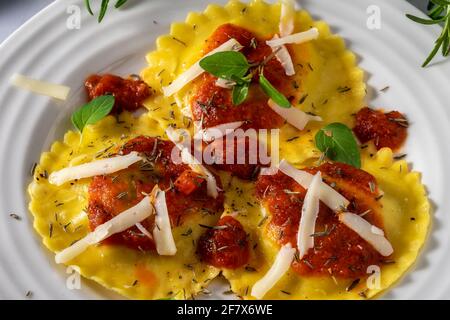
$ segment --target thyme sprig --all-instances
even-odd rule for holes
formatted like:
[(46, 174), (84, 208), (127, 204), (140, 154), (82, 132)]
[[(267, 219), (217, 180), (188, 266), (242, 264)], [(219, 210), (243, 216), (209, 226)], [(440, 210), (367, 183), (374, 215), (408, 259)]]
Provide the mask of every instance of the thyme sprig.
[(410, 14), (406, 14), (406, 17), (417, 23), (425, 25), (432, 25), (437, 24), (444, 23), (443, 29), (440, 35), (436, 41), (433, 49), (427, 58), (422, 65), (422, 67), (426, 67), (433, 59), (436, 55), (440, 49), (444, 57), (448, 56), (450, 52), (450, 0), (430, 0), (428, 6), (428, 15), (431, 19), (424, 19)]
[[(99, 14), (98, 18), (98, 22), (101, 23), (105, 16), (108, 9), (110, 0), (102, 0)], [(94, 13), (91, 6), (90, 1), (91, 0), (85, 0), (85, 6), (90, 15), (94, 16)], [(124, 5), (129, 0), (117, 0), (115, 6), (113, 6), (117, 9), (118, 9)]]

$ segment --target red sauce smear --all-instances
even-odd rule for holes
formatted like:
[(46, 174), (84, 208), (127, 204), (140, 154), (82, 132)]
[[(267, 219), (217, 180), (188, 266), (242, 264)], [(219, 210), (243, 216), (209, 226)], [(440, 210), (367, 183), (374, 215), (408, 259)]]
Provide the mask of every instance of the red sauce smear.
[[(168, 141), (142, 136), (129, 141), (121, 148), (120, 153), (125, 154), (135, 151), (142, 153), (147, 157), (148, 163), (138, 163), (125, 170), (110, 175), (94, 177), (89, 188), (89, 199), (88, 214), (91, 230), (111, 219), (125, 210), (135, 205), (144, 198), (145, 194), (149, 194), (157, 183), (160, 189), (166, 191), (166, 202), (172, 227), (181, 225), (193, 213), (200, 212), (210, 214), (215, 214), (223, 211), (224, 196), (222, 191), (216, 199), (211, 198), (206, 195), (206, 182), (197, 180), (199, 176), (194, 176), (188, 166), (183, 164), (174, 164), (171, 160), (171, 154), (174, 144)], [(134, 226), (125, 231), (112, 236), (104, 241), (104, 243), (125, 245), (130, 248), (142, 250), (155, 250), (155, 243)], [(154, 227), (154, 216), (140, 223), (151, 233)], [(220, 177), (215, 177), (219, 187), (221, 186)], [(190, 192), (186, 193), (187, 186), (190, 186)], [(174, 181), (179, 181), (174, 187)], [(194, 181), (189, 180), (190, 176)]]
[[(232, 104), (231, 90), (219, 87), (215, 85), (217, 78), (205, 72), (198, 82), (191, 103), (194, 120), (199, 121), (203, 118), (203, 126), (207, 128), (230, 122), (241, 121), (245, 121), (248, 123), (243, 128), (252, 128), (256, 129), (263, 128), (279, 128), (285, 121), (280, 117), (267, 105), (268, 98), (256, 85), (251, 88), (249, 97), (245, 102), (237, 106)], [(259, 63), (263, 61), (272, 54), (272, 49), (265, 43), (266, 39), (259, 38), (246, 29), (232, 24), (224, 24), (217, 29), (207, 40), (204, 50), (204, 54), (208, 53), (227, 41), (232, 38), (236, 39), (244, 47), (241, 51), (247, 58), (250, 63)], [(286, 93), (290, 77), (285, 75), (285, 70), (276, 58), (271, 58), (264, 67), (264, 74), (269, 81), (281, 92)], [(259, 77), (256, 73), (252, 82), (257, 82)]]
[(113, 112), (119, 113), (123, 111), (134, 111), (142, 107), (143, 107), (143, 101), (147, 99), (151, 94), (150, 89), (144, 81), (131, 78), (125, 79), (115, 75), (106, 74), (104, 75), (92, 75), (85, 80), (85, 87), (90, 100), (103, 95), (113, 95), (115, 98), (115, 104)]
[[(213, 166), (217, 169), (229, 172), (234, 176), (247, 180), (253, 180), (257, 177), (260, 168), (270, 164), (261, 164), (261, 158), (264, 154), (267, 158), (267, 150), (260, 148), (258, 141), (252, 138), (242, 136), (238, 136), (233, 139), (219, 139), (211, 143), (208, 148), (214, 148), (214, 156), (215, 162)], [(256, 150), (256, 152), (250, 153), (249, 150)], [(250, 144), (253, 144), (252, 149), (250, 149)]]
[[(355, 232), (339, 222), (336, 214), (321, 202), (319, 214), (316, 224), (315, 246), (300, 260), (295, 260), (292, 265), (293, 269), (301, 275), (315, 276), (320, 275), (330, 275), (342, 278), (353, 278), (366, 276), (367, 267), (371, 265), (380, 265), (384, 258), (369, 244)], [(272, 176), (260, 176), (256, 185), (257, 195), (263, 202), (269, 210), (271, 218), (267, 226), (268, 233), (274, 240), (281, 244), (289, 243), (296, 245), (297, 234), (306, 190), (289, 177), (280, 172)], [(340, 163), (327, 163), (315, 168), (305, 170), (313, 174), (320, 170), (324, 181), (330, 185), (350, 201), (348, 211), (358, 214), (365, 213), (364, 218), (377, 227), (382, 228), (382, 222), (378, 214), (380, 206), (376, 199), (378, 194), (375, 178), (362, 170)]]
[[(279, 128), (284, 124), (284, 120), (267, 105), (268, 97), (259, 87), (259, 74), (255, 68), (248, 99), (240, 105), (232, 105), (232, 90), (216, 86), (217, 78), (205, 72), (196, 83), (191, 101), (191, 107), (194, 119), (202, 122), (204, 129), (222, 124), (238, 121), (246, 121), (240, 129), (266, 129)], [(260, 63), (267, 60), (273, 53), (272, 49), (266, 44), (266, 39), (260, 38), (248, 30), (232, 24), (224, 24), (216, 29), (214, 33), (207, 39), (204, 50), (204, 54), (213, 50), (233, 37), (244, 47), (241, 51), (250, 63)], [(292, 78), (285, 75), (285, 70), (274, 56), (264, 65), (264, 75), (279, 91), (289, 97), (292, 89)], [(258, 165), (247, 162), (243, 164), (216, 164), (215, 167), (221, 170), (227, 171), (240, 178), (249, 180), (253, 178), (258, 169)], [(223, 151), (215, 155), (224, 163), (226, 152), (234, 147), (223, 145)], [(247, 146), (245, 153), (249, 154)]]
[(406, 140), (407, 134), (408, 121), (400, 112), (394, 111), (387, 113), (365, 107), (356, 114), (356, 124), (353, 130), (361, 143), (365, 143), (373, 139), (375, 145), (378, 150), (384, 147), (388, 147), (394, 150), (399, 149)]
[(198, 243), (197, 252), (203, 261), (210, 265), (220, 268), (224, 268), (235, 269), (241, 267), (247, 263), (249, 259), (249, 250), (247, 234), (240, 222), (230, 216), (225, 216), (219, 220), (218, 224), (205, 232), (200, 239)]

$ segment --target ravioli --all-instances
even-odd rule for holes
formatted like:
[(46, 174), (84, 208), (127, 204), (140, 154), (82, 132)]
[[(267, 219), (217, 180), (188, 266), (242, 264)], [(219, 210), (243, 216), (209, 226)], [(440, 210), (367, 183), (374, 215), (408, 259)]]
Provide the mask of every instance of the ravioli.
[[(297, 71), (292, 83), (295, 88), (294, 106), (322, 117), (324, 121), (320, 123), (311, 122), (301, 134), (290, 125), (283, 126), (280, 131), (280, 141), (291, 141), (280, 145), (280, 158), (299, 164), (320, 155), (314, 145), (313, 138), (318, 129), (328, 122), (341, 122), (350, 126), (353, 122), (352, 114), (356, 113), (362, 106), (366, 88), (363, 79), (363, 71), (357, 67), (355, 55), (346, 49), (344, 41), (341, 37), (331, 34), (329, 27), (324, 21), (314, 21), (306, 11), (302, 10), (295, 13), (295, 33), (314, 27), (318, 28), (320, 35), (317, 40), (290, 47)], [(278, 33), (281, 7), (280, 3), (272, 5), (260, 0), (251, 1), (247, 4), (232, 0), (226, 6), (209, 5), (203, 13), (190, 13), (185, 22), (172, 24), (170, 34), (157, 38), (157, 49), (147, 55), (148, 67), (141, 72), (142, 78), (155, 90), (160, 91), (194, 63), (202, 57), (205, 41), (219, 26), (229, 23), (245, 28), (262, 38)], [(184, 109), (188, 106), (194, 84), (189, 84), (168, 100), (173, 103), (171, 107)], [(148, 100), (150, 110), (155, 101), (160, 101), (161, 95)]]
[[(84, 179), (65, 184), (59, 187), (50, 184), (46, 178), (47, 174), (65, 167), (92, 161), (99, 157), (106, 157), (113, 146), (120, 146), (130, 139), (139, 135), (160, 136), (164, 133), (153, 118), (151, 112), (136, 119), (129, 113), (122, 113), (118, 121), (112, 115), (94, 125), (85, 128), (82, 135), (71, 131), (66, 134), (63, 141), (54, 142), (50, 151), (43, 154), (39, 164), (36, 168), (33, 182), (29, 186), (31, 201), (29, 207), (34, 216), (34, 227), (43, 239), (44, 245), (53, 252), (59, 252), (86, 235), (89, 230), (89, 222), (86, 216), (80, 214), (88, 205), (88, 190), (91, 179)], [(70, 265), (77, 266), (83, 276), (93, 280), (127, 297), (137, 299), (164, 299), (168, 298), (187, 299), (200, 292), (205, 291), (208, 283), (219, 274), (219, 270), (201, 263), (195, 254), (196, 248), (195, 243), (204, 230), (200, 225), (214, 225), (219, 217), (199, 212), (192, 215), (181, 225), (172, 229), (178, 253), (174, 257), (160, 256), (155, 252), (143, 252), (116, 245), (104, 245), (92, 246), (85, 252), (70, 262)]]
[[(34, 226), (51, 252), (58, 252), (87, 234), (89, 222), (80, 212), (86, 208), (89, 178), (58, 187), (49, 184), (46, 178), (48, 174), (62, 168), (88, 162), (107, 155), (112, 145), (119, 146), (132, 138), (142, 135), (161, 137), (167, 127), (194, 129), (187, 108), (195, 87), (195, 82), (187, 85), (172, 97), (164, 97), (161, 90), (203, 56), (205, 40), (220, 26), (229, 23), (245, 28), (260, 37), (265, 37), (278, 33), (281, 7), (279, 3), (271, 5), (259, 0), (254, 0), (247, 4), (232, 0), (226, 6), (209, 5), (203, 13), (190, 13), (185, 22), (172, 24), (170, 34), (157, 38), (157, 49), (147, 55), (148, 67), (141, 72), (142, 79), (153, 89), (153, 95), (143, 103), (149, 112), (138, 118), (127, 112), (120, 114), (118, 123), (112, 116), (86, 128), (82, 135), (69, 131), (62, 141), (54, 142), (50, 151), (43, 154), (28, 191), (31, 197), (30, 210), (35, 217)], [(230, 283), (232, 291), (242, 298), (251, 299), (251, 288), (270, 268), (281, 246), (268, 236), (267, 225), (270, 220), (270, 212), (263, 210), (256, 196), (254, 183), (238, 179), (223, 171), (218, 171), (225, 192), (224, 217), (231, 216), (238, 220), (247, 234), (249, 262), (238, 269), (217, 268), (204, 263), (197, 254), (197, 243), (205, 231), (200, 225), (213, 226), (219, 221), (220, 215), (195, 214), (179, 227), (172, 228), (178, 252), (174, 257), (159, 256), (155, 253), (128, 249), (122, 246), (106, 245), (93, 246), (71, 262), (78, 267), (82, 275), (127, 297), (138, 299), (159, 299), (164, 298), (187, 299), (205, 290), (209, 282), (222, 273)], [(379, 287), (369, 290), (366, 282), (352, 283), (352, 279), (339, 279), (328, 276), (300, 276), (291, 268), (264, 298), (269, 299), (355, 299), (375, 297), (393, 285), (413, 265), (428, 233), (430, 206), (418, 173), (410, 172), (406, 161), (394, 161), (392, 151), (386, 147), (376, 152), (371, 145), (361, 150), (363, 169), (374, 176), (384, 196), (379, 200), (384, 230), (394, 249), (392, 263), (382, 264)], [(352, 128), (355, 114), (363, 107), (366, 87), (363, 78), (363, 71), (357, 67), (355, 55), (346, 49), (343, 39), (331, 33), (328, 25), (322, 21), (314, 21), (305, 10), (295, 12), (295, 32), (300, 32), (316, 26), (320, 35), (317, 40), (289, 47), (296, 71), (293, 81), (293, 107), (320, 116), (323, 122), (310, 122), (302, 132), (285, 123), (280, 129), (280, 157), (301, 168), (317, 165), (321, 154), (314, 144), (314, 136), (321, 127), (332, 122), (341, 122)]]
[[(291, 269), (266, 295), (264, 299), (359, 299), (375, 297), (398, 281), (402, 276), (414, 263), (427, 236), (430, 219), (429, 214), (430, 208), (425, 189), (420, 181), (420, 174), (416, 172), (410, 172), (406, 161), (394, 161), (392, 151), (385, 147), (372, 157), (368, 153), (364, 154), (362, 169), (373, 175), (376, 179), (380, 190), (385, 194), (379, 201), (382, 207), (381, 213), (385, 232), (394, 249), (394, 254), (386, 264), (380, 265), (379, 285), (376, 289), (378, 280), (374, 277), (367, 281), (362, 281), (351, 290), (346, 291), (355, 279), (341, 279), (328, 276), (300, 276)], [(234, 270), (223, 270), (224, 276), (230, 281), (232, 290), (244, 298), (251, 298), (250, 293), (252, 287), (266, 272), (271, 266), (280, 246), (270, 239), (267, 233), (266, 226), (270, 218), (266, 219), (253, 195), (255, 194), (254, 185), (235, 180), (232, 190), (245, 190), (240, 197), (233, 191), (232, 201), (227, 203), (226, 207), (241, 210), (243, 214), (238, 215), (237, 219), (243, 224), (250, 233), (250, 247), (255, 248), (252, 253), (247, 267)], [(368, 289), (368, 285), (376, 288)]]

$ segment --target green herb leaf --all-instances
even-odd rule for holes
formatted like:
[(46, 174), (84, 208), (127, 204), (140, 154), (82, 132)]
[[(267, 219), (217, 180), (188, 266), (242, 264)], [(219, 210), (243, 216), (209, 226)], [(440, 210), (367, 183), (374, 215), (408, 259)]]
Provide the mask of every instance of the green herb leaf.
[(288, 99), (273, 86), (261, 72), (259, 79), (259, 82), (262, 89), (275, 103), (281, 107), (286, 108), (290, 108), (291, 104)]
[(409, 14), (406, 14), (406, 17), (415, 22), (426, 25), (438, 24), (446, 19), (446, 17), (443, 17), (435, 20), (425, 19)]
[(79, 109), (75, 111), (72, 115), (71, 119), (74, 126), (81, 132), (82, 132), (85, 126), (90, 124), (94, 124), (108, 115), (111, 111), (114, 105), (115, 101), (114, 96), (110, 95), (104, 95), (96, 98)]
[(357, 168), (361, 168), (361, 161), (358, 146), (355, 138), (350, 128), (341, 123), (332, 123), (319, 130), (315, 137), (315, 141), (317, 148), (325, 154), (331, 160), (348, 164)]
[(233, 51), (226, 51), (224, 52), (219, 52), (204, 58), (200, 61), (200, 67), (209, 73), (219, 78), (230, 80), (234, 77), (243, 78), (249, 70), (250, 66), (246, 58), (242, 53)]
[(435, 4), (438, 5), (443, 6), (450, 5), (450, 1), (444, 0), (430, 0), (430, 2)]
[(245, 101), (248, 95), (249, 91), (250, 82), (244, 82), (240, 84), (238, 82), (233, 88), (232, 97), (232, 101), (234, 105), (239, 105)]
[(118, 0), (115, 5), (116, 10), (117, 9), (124, 5), (128, 0)]
[(85, 4), (86, 8), (89, 13), (89, 14), (93, 16), (94, 14), (90, 5), (90, 0), (85, 0)]
[(406, 14), (406, 17), (417, 23), (425, 25), (432, 25), (437, 24), (444, 23), (443, 29), (439, 37), (435, 42), (434, 47), (425, 61), (422, 65), (422, 67), (426, 67), (433, 59), (436, 55), (440, 49), (444, 57), (448, 56), (450, 52), (450, 0), (430, 0), (428, 3), (428, 16), (432, 19), (426, 19), (415, 16), (414, 15)]
[(105, 15), (108, 8), (109, 2), (109, 0), (102, 0), (100, 12), (98, 19), (98, 22), (101, 23)]

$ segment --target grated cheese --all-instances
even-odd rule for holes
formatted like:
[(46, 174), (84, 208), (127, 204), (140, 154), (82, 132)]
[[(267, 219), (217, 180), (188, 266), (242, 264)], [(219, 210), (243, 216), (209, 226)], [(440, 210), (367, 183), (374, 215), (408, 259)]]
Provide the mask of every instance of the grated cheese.
[(258, 299), (262, 299), (271, 288), (276, 285), (276, 284), (290, 268), (290, 266), (294, 259), (296, 249), (292, 247), (290, 243), (288, 243), (281, 248), (277, 255), (273, 264), (270, 269), (265, 275), (265, 276), (256, 282), (252, 289), (251, 294), (254, 297)]
[[(183, 73), (169, 85), (162, 88), (165, 96), (167, 97), (171, 96), (180, 90), (186, 85), (201, 75), (204, 71), (200, 66), (200, 59), (195, 63), (187, 70)], [(242, 48), (241, 44), (235, 39), (231, 39), (226, 42), (217, 48), (206, 54), (203, 58), (214, 54), (219, 52), (230, 51), (240, 51)]]
[(314, 247), (314, 237), (312, 236), (315, 232), (315, 226), (319, 211), (319, 203), (320, 189), (322, 182), (321, 174), (319, 171), (313, 178), (305, 196), (303, 205), (302, 209), (302, 213), (300, 221), (299, 228), (297, 235), (297, 246), (299, 250), (299, 258), (301, 259), (308, 251), (310, 249)]
[(207, 195), (213, 198), (217, 198), (218, 194), (218, 189), (216, 180), (213, 174), (195, 158), (185, 146), (181, 142), (181, 137), (171, 126), (165, 131), (168, 137), (177, 147), (181, 151), (181, 155), (183, 163), (188, 164), (192, 170), (201, 175), (204, 176), (207, 182)]
[(268, 45), (272, 47), (278, 47), (282, 45), (289, 44), (299, 44), (307, 42), (318, 38), (319, 36), (319, 32), (317, 28), (311, 28), (310, 30), (285, 36), (278, 39), (274, 39), (266, 41), (267, 45)]
[(92, 232), (69, 247), (56, 254), (55, 259), (56, 263), (66, 263), (73, 259), (85, 251), (90, 246), (98, 243), (114, 234), (124, 231), (154, 214), (154, 209), (151, 203), (151, 199), (148, 195), (135, 206), (121, 213), (110, 220), (99, 226)]
[(59, 186), (69, 181), (79, 179), (91, 177), (99, 175), (107, 175), (127, 168), (133, 164), (142, 160), (142, 159), (137, 152), (131, 152), (130, 154), (123, 156), (118, 156), (95, 161), (77, 166), (65, 168), (59, 171), (53, 172), (48, 179), (51, 184)]
[(279, 28), (280, 34), (282, 37), (290, 35), (294, 31), (295, 13), (295, 4), (294, 0), (281, 0), (281, 8), (280, 21)]
[(156, 248), (159, 255), (172, 256), (176, 254), (177, 250), (174, 240), (172, 232), (171, 225), (166, 202), (165, 193), (164, 191), (158, 190), (156, 194), (154, 206), (156, 211), (155, 224), (153, 231), (153, 236), (155, 240)]
[(374, 247), (380, 254), (384, 256), (388, 256), (392, 254), (394, 250), (391, 244), (385, 237), (383, 231), (375, 226), (371, 225), (368, 221), (358, 215), (347, 212), (339, 214), (339, 220), (348, 227), (354, 231), (362, 238)]
[[(349, 201), (326, 183), (321, 182), (320, 187), (320, 192), (319, 199), (326, 205), (335, 212), (339, 212), (346, 208), (349, 204)], [(313, 175), (305, 171), (296, 169), (285, 160), (282, 160), (279, 165), (279, 169), (286, 175), (293, 179), (304, 188), (307, 189), (309, 188), (311, 184), (313, 179)]]
[(274, 102), (270, 99), (268, 102), (269, 107), (284, 119), (290, 124), (300, 130), (303, 130), (309, 121), (322, 121), (322, 117), (314, 116), (309, 115), (302, 111), (294, 107), (286, 108), (281, 107)]
[(201, 139), (206, 142), (211, 142), (215, 140), (225, 136), (231, 133), (235, 130), (243, 125), (245, 123), (242, 121), (236, 121), (238, 122), (234, 122), (222, 124), (217, 126), (204, 129), (198, 131), (195, 136), (196, 139)]
[(16, 86), (29, 91), (42, 95), (47, 96), (61, 100), (65, 101), (70, 93), (70, 87), (65, 86), (46, 82), (30, 78), (23, 75), (18, 74), (14, 74), (11, 79), (11, 83)]

